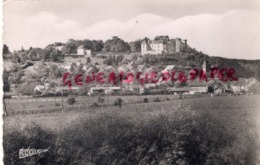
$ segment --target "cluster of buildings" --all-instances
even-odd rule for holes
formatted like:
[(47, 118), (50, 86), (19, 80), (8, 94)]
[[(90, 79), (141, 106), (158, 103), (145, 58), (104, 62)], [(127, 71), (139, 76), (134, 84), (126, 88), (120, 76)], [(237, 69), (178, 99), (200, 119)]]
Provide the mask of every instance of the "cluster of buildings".
[[(189, 81), (184, 85), (178, 87), (172, 84), (167, 87), (166, 90), (168, 94), (172, 94), (187, 93), (191, 94), (200, 93), (210, 93), (217, 94), (224, 93), (230, 91), (234, 93), (238, 93), (245, 89), (245, 91), (257, 81), (254, 79), (250, 79), (242, 84), (238, 84), (233, 82), (228, 87), (228, 84), (222, 82), (217, 79), (208, 81), (210, 82), (200, 81), (198, 78), (193, 81)], [(185, 52), (189, 47), (187, 43), (187, 40), (179, 38), (171, 39), (167, 36), (159, 36), (153, 40), (147, 39), (149, 38), (144, 39), (141, 43), (141, 55), (150, 54), (169, 54), (179, 52)], [(103, 94), (119, 93), (126, 90), (131, 91), (138, 91), (139, 94), (143, 94), (147, 91), (155, 89), (159, 89), (162, 83), (157, 84), (145, 84), (144, 86), (140, 85), (134, 87), (134, 84), (126, 85), (119, 87), (108, 87), (100, 86), (92, 87), (87, 94), (92, 95), (96, 93), (105, 93)], [(70, 55), (72, 56), (87, 57), (91, 57), (91, 50), (84, 48), (84, 45), (82, 45), (77, 48), (77, 54)], [(170, 71), (176, 67), (173, 65), (169, 65), (161, 72)], [(49, 87), (39, 86), (34, 89), (37, 91), (45, 91)], [(65, 69), (69, 70), (71, 66), (71, 63), (66, 63), (68, 64), (59, 66)], [(92, 68), (88, 68), (84, 65), (83, 69), (89, 74)], [(205, 60), (202, 66), (202, 70), (206, 73), (206, 63)], [(81, 66), (81, 62), (77, 62), (76, 65), (77, 67)], [(72, 91), (73, 90), (79, 90), (79, 87), (73, 87)], [(142, 65), (140, 65), (132, 68), (137, 68), (137, 70), (143, 70), (138, 68)], [(58, 49), (62, 49), (62, 46), (56, 48)], [(129, 64), (134, 63), (132, 60)], [(67, 90), (66, 88), (61, 90)]]
[[(171, 39), (170, 40), (169, 36), (159, 36), (152, 40), (145, 38), (141, 43), (141, 53), (142, 55), (149, 54), (169, 54), (179, 52), (184, 52), (186, 51), (188, 47), (187, 41), (188, 40), (179, 38)], [(77, 49), (77, 53), (75, 54), (70, 54), (70, 56), (81, 56), (90, 57), (92, 52), (91, 51), (90, 49), (87, 49), (83, 46), (85, 45), (80, 45)], [(55, 48), (58, 50), (62, 50), (63, 46), (56, 46)]]
[[(75, 54), (68, 54), (71, 56), (88, 57), (91, 57), (92, 53), (91, 49), (87, 49), (83, 46), (85, 45), (81, 45), (77, 47), (77, 53)], [(64, 46), (55, 46), (55, 49), (61, 51), (63, 47)]]
[(78, 47), (77, 50), (77, 55), (80, 56), (91, 57), (91, 50), (89, 49), (84, 48), (84, 45), (82, 45)]
[[(241, 79), (240, 81), (232, 82), (224, 82), (218, 79), (219, 78), (212, 79), (208, 81), (201, 81), (198, 77), (192, 81), (190, 80), (184, 83), (177, 81), (176, 82), (168, 81), (166, 82), (160, 78), (157, 83), (148, 83), (143, 85), (134, 83), (128, 84), (123, 82), (122, 85), (116, 86), (112, 86), (112, 84), (99, 85), (95, 84), (88, 90), (88, 95), (95, 95), (99, 94), (103, 95), (110, 94), (127, 94), (130, 92), (137, 94), (162, 94), (162, 92), (165, 94), (183, 94), (210, 93), (216, 95), (223, 93), (230, 93), (239, 94), (243, 91), (248, 91), (251, 86), (255, 84), (257, 80), (253, 78), (249, 79)], [(70, 89), (66, 86), (67, 87), (56, 86), (52, 93), (59, 92), (67, 92), (70, 90), (77, 92), (77, 91), (81, 90), (79, 86), (74, 86)], [(41, 93), (46, 92), (51, 89), (48, 85), (42, 86), (44, 85), (40, 85), (35, 87), (35, 92)], [(160, 72), (164, 73), (165, 71), (170, 72), (175, 69), (176, 69), (176, 65), (168, 65)], [(94, 68), (90, 67), (91, 68), (84, 68), (87, 73), (91, 73)], [(204, 62), (202, 66), (202, 70), (206, 73), (206, 62)], [(81, 65), (80, 62), (75, 66), (79, 67)], [(147, 71), (151, 68), (148, 68), (143, 71)]]
[(184, 52), (188, 49), (187, 40), (182, 40), (181, 38), (169, 39), (169, 37), (167, 36), (162, 36), (158, 38), (155, 38), (155, 40), (145, 39), (141, 42), (141, 53), (142, 55), (149, 54), (162, 54), (167, 53), (167, 54), (179, 52)]

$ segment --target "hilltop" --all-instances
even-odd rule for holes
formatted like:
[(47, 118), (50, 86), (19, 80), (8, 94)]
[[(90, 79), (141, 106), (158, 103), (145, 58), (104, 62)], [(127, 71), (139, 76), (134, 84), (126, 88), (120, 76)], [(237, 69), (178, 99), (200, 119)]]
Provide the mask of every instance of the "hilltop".
[[(33, 93), (34, 86), (43, 85), (54, 86), (55, 83), (61, 84), (62, 76), (66, 71), (72, 72), (74, 75), (79, 73), (86, 74), (95, 71), (101, 71), (105, 72), (122, 70), (127, 71), (136, 72), (141, 69), (142, 71), (146, 72), (154, 70), (155, 71), (160, 72), (170, 64), (176, 68), (197, 68), (201, 69), (204, 61), (206, 62), (207, 73), (212, 66), (220, 68), (233, 68), (236, 72), (235, 76), (241, 79), (247, 79), (254, 78), (260, 81), (260, 60), (252, 60), (230, 59), (219, 57), (213, 57), (188, 46), (180, 52), (175, 52), (159, 54), (141, 54), (141, 42), (144, 40), (137, 40), (129, 43), (117, 37), (113, 37), (113, 38), (104, 42), (100, 40), (70, 40), (66, 43), (56, 43), (50, 44), (44, 48), (31, 48), (27, 50), (22, 49), (18, 51), (12, 52), (9, 51), (7, 46), (5, 44), (4, 57), (4, 66), (5, 70), (4, 75), (5, 91), (9, 91), (11, 86), (14, 91), (19, 92), (24, 91), (26, 87), (31, 87), (22, 94), (28, 94)], [(91, 54), (85, 55), (78, 55), (79, 47), (83, 48), (83, 52), (86, 50), (90, 50)], [(158, 36), (159, 40), (166, 36)]]

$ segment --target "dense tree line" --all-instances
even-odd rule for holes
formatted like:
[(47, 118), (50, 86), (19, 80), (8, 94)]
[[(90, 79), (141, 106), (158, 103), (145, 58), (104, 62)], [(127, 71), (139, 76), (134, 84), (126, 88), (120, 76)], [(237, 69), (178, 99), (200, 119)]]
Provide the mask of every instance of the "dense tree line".
[(129, 43), (131, 51), (132, 52), (141, 52), (141, 44), (142, 40), (137, 40)]
[[(56, 42), (48, 45), (44, 48), (34, 48), (30, 47), (28, 50), (24, 50), (24, 48), (21, 48), (21, 50), (18, 50), (11, 53), (7, 45), (4, 44), (3, 49), (3, 56), (5, 60), (7, 58), (12, 59), (13, 62), (18, 63), (23, 63), (27, 60), (38, 61), (42, 60), (45, 61), (51, 61), (56, 62), (64, 58), (65, 55), (73, 54), (77, 54), (77, 50), (79, 46), (83, 46), (83, 48), (88, 49), (89, 49), (93, 52), (131, 52), (129, 51), (136, 52), (140, 52), (141, 50), (141, 40), (139, 40), (129, 43), (117, 37), (113, 37), (112, 39), (109, 39), (104, 42), (101, 40), (91, 40), (87, 39), (83, 40), (79, 40), (69, 39), (67, 43)], [(61, 49), (57, 48), (60, 47)]]
[(112, 39), (108, 39), (104, 44), (104, 51), (117, 52), (126, 52), (130, 51), (130, 47), (128, 43), (123, 40), (119, 38), (114, 36)]
[(76, 54), (77, 52), (77, 48), (82, 45), (85, 49), (89, 49), (93, 52), (98, 52), (102, 51), (102, 50), (104, 46), (104, 44), (102, 40), (89, 40), (87, 39), (83, 40), (79, 40), (69, 39), (67, 43), (65, 44), (63, 44), (62, 53), (65, 54)]

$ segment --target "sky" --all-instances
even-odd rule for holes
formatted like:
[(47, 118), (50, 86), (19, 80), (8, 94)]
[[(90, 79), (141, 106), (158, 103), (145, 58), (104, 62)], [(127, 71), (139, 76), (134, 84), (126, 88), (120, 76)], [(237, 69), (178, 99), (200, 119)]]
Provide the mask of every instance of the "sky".
[(171, 38), (175, 38), (179, 37), (187, 40), (190, 46), (211, 56), (219, 56), (228, 58), (249, 59), (260, 59), (260, 0), (5, 0), (3, 5), (4, 23), (4, 27), (3, 42), (12, 50), (19, 50), (22, 46), (26, 49), (30, 47), (39, 47), (43, 48), (49, 44), (55, 42), (65, 42), (69, 39), (100, 39), (105, 40), (117, 36), (128, 42), (146, 37), (153, 38), (158, 35), (167, 35)]

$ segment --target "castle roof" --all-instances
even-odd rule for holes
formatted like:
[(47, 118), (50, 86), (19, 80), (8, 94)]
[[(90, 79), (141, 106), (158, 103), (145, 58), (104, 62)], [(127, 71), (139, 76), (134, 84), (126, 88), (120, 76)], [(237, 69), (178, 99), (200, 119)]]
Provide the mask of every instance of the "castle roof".
[(160, 43), (164, 44), (165, 42), (165, 40), (153, 40), (149, 42), (152, 44), (160, 44)]
[(144, 40), (140, 43), (145, 44), (164, 44), (167, 42), (164, 40)]

